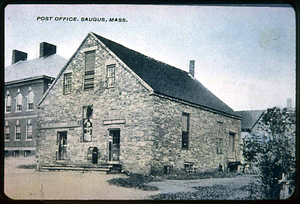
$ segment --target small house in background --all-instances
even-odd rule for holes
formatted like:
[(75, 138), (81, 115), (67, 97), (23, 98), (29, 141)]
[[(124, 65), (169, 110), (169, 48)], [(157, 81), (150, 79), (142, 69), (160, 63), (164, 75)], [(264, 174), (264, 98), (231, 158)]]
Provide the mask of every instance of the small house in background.
[(123, 170), (136, 173), (147, 174), (165, 173), (170, 171), (209, 170), (221, 168), (226, 169), (236, 167), (240, 162), (241, 158), (240, 143), (241, 117), (213, 94), (194, 78), (195, 62), (191, 60), (189, 73), (144, 55), (105, 38), (94, 33), (89, 33), (46, 92), (38, 104), (38, 141), (37, 145), (39, 169), (63, 169), (82, 168), (87, 166), (108, 169), (117, 166)]
[(242, 117), (241, 124), (241, 137), (243, 138), (248, 134), (253, 133), (254, 129), (256, 129), (256, 125), (258, 121), (259, 121), (263, 114), (266, 110), (250, 110), (246, 111), (236, 111), (236, 113)]
[(36, 154), (37, 112), (36, 105), (48, 88), (61, 69), (65, 64), (67, 60), (56, 54), (56, 46), (43, 41), (40, 45), (40, 54), (39, 58), (31, 60), (27, 60), (27, 53), (17, 50), (13, 50), (12, 55), (12, 64), (5, 68), (5, 80), (4, 97), (5, 105), (4, 112), (5, 116), (4, 129), (4, 150), (5, 156), (14, 156), (16, 157), (22, 155), (25, 157)]

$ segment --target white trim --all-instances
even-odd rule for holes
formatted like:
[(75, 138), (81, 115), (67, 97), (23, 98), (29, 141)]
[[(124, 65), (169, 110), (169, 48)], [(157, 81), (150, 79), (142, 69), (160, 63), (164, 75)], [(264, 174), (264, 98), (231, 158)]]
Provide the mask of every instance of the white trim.
[(94, 46), (86, 48), (84, 48), (83, 47), (82, 52), (85, 52), (97, 50), (97, 45)]
[(23, 116), (9, 117), (5, 117), (5, 120), (9, 120), (22, 119), (31, 118), (35, 118), (39, 116), (37, 115), (32, 115), (30, 116)]

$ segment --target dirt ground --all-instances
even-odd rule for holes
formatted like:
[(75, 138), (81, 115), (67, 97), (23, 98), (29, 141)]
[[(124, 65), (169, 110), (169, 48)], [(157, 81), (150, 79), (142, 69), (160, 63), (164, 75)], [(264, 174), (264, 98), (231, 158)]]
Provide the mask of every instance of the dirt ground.
[(19, 165), (32, 164), (35, 162), (35, 157), (21, 158), (6, 158), (4, 166), (5, 170), (4, 175), (4, 191), (7, 196), (12, 199), (18, 199), (25, 200), (29, 199), (54, 200), (60, 199), (69, 200), (89, 200), (93, 199), (100, 200), (105, 200), (107, 199), (112, 200), (116, 199), (125, 200), (132, 199), (137, 200), (148, 199), (148, 196), (156, 194), (158, 192), (145, 191), (129, 188), (125, 188), (109, 185), (106, 181), (113, 178), (124, 177), (124, 175), (118, 174), (112, 175), (108, 175), (104, 173), (94, 172), (86, 172), (88, 173), (66, 171), (54, 172), (39, 172), (32, 169), (25, 169), (15, 168)]
[(48, 200), (58, 200), (56, 199), (70, 200), (138, 200), (150, 199), (149, 196), (159, 194), (185, 192), (193, 192), (197, 191), (194, 187), (202, 186), (225, 185), (243, 186), (258, 179), (254, 176), (241, 176), (230, 178), (219, 178), (192, 180), (166, 180), (162, 182), (154, 182), (147, 184), (149, 185), (158, 187), (159, 191), (146, 191), (130, 188), (119, 187), (108, 184), (107, 180), (120, 177), (127, 177), (122, 174), (108, 174), (97, 172), (79, 172), (65, 171), (43, 172), (39, 172), (33, 169), (21, 169), (16, 167), (19, 165), (29, 165), (35, 163), (35, 157), (30, 157), (26, 158), (21, 157), (17, 158), (5, 158), (4, 187), (4, 191), (7, 196), (12, 199), (18, 199), (25, 200), (29, 199)]

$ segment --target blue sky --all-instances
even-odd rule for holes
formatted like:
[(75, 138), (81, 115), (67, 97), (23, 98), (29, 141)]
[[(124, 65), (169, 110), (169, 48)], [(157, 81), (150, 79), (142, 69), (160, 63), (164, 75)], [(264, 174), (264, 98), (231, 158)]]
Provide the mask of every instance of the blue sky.
[[(285, 107), (287, 98), (291, 98), (295, 102), (295, 25), (295, 13), (291, 7), (240, 7), (218, 6), (190, 6), (100, 5), (10, 5), (5, 8), (5, 66), (11, 65), (11, 53), (14, 48), (28, 53), (28, 60), (38, 57), (39, 43), (45, 41), (57, 45), (57, 53), (67, 59), (71, 57), (87, 34), (91, 31), (151, 57), (179, 68), (188, 71), (189, 60), (195, 60), (195, 77), (199, 81), (234, 110), (247, 110), (264, 109), (275, 106)], [(126, 18), (128, 22), (82, 22), (80, 17), (117, 18)], [(54, 17), (76, 17), (80, 20), (75, 22), (55, 21)], [(38, 21), (37, 16), (53, 16), (51, 21)]]

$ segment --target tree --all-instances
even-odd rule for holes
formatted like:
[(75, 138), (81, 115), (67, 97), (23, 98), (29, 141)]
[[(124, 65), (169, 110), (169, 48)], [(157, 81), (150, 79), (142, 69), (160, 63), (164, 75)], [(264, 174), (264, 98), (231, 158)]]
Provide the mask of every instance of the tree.
[(267, 110), (262, 117), (258, 124), (260, 131), (264, 133), (253, 137), (249, 140), (246, 139), (244, 146), (247, 147), (243, 152), (246, 159), (250, 161), (256, 161), (260, 170), (261, 180), (263, 187), (262, 189), (266, 199), (279, 199), (280, 189), (279, 181), (282, 177), (283, 173), (292, 177), (295, 171), (295, 124), (296, 118), (295, 111), (286, 108), (282, 109), (275, 107)]

